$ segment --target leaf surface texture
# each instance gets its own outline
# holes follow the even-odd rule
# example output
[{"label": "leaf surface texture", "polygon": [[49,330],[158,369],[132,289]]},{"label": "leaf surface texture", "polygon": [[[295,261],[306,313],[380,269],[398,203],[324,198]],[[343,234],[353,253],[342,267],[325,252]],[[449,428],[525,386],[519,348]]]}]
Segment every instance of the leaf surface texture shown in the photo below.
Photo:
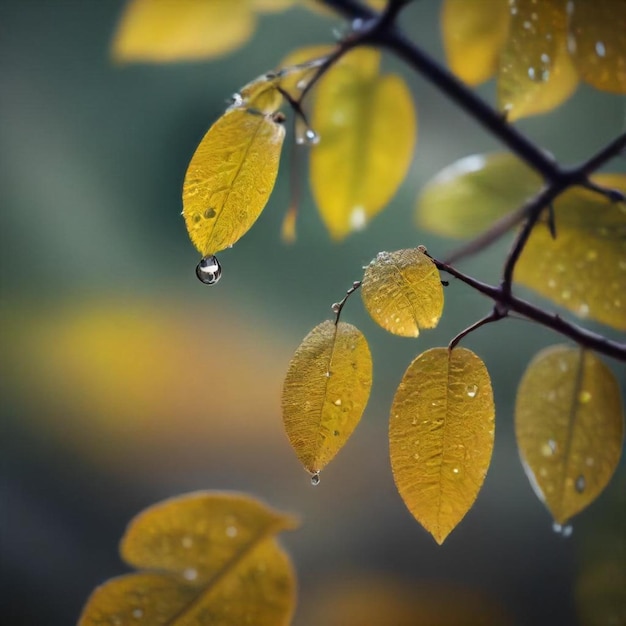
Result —
[{"label": "leaf surface texture", "polygon": [[618,382],[610,369],[591,352],[565,346],[554,346],[539,353],[526,370],[518,389],[515,412],[515,425],[518,448],[528,477],[538,496],[545,504],[558,524],[563,524],[590,504],[605,488],[618,464],[623,440],[623,416]]},{"label": "leaf surface texture", "polygon": [[316,327],[308,334],[295,352],[284,381],[282,400],[283,419],[286,432],[292,446],[303,466],[311,473],[317,473],[333,458],[346,442],[360,420],[368,400],[372,381],[372,360],[366,339],[356,327],[341,321],[336,325],[331,321],[325,321]]},{"label": "leaf surface texture", "polygon": [[388,252],[380,252],[374,260],[367,266],[362,283],[362,297],[367,310],[373,319],[383,328],[394,334],[407,337],[418,337],[420,328],[434,328],[438,323],[443,310],[444,298],[439,272],[433,262],[418,248]]},{"label": "leaf surface texture", "polygon": [[418,356],[408,368],[396,392],[391,409],[389,432],[391,462],[394,479],[399,492],[407,507],[420,524],[441,544],[462,519],[473,504],[481,487],[490,463],[494,440],[494,426],[495,410],[489,374],[482,360],[472,352],[464,348],[456,348],[451,352],[446,348],[433,348]]}]

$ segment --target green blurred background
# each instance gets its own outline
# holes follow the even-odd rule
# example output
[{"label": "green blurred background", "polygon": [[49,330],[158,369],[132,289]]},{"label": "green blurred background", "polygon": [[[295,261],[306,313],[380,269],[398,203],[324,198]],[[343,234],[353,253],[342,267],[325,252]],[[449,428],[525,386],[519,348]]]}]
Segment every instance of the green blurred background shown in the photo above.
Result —
[{"label": "green blurred background", "polygon": [[[374,325],[355,296],[344,311],[345,319],[358,325],[369,339],[374,359],[374,388],[361,425],[315,489],[287,443],[280,416],[280,387],[293,350],[310,328],[330,315],[330,309],[377,251],[425,244],[440,259],[456,245],[416,229],[413,210],[418,191],[438,170],[460,157],[499,148],[495,141],[436,91],[390,58],[385,66],[406,76],[418,105],[419,143],[410,174],[389,208],[364,231],[337,245],[328,239],[308,193],[304,193],[295,246],[280,243],[280,224],[288,203],[289,150],[284,151],[277,188],[257,225],[232,249],[219,256],[225,271],[218,287],[204,288],[193,275],[198,256],[188,240],[182,219],[180,193],[186,165],[203,134],[224,108],[226,98],[250,79],[274,67],[285,54],[299,45],[330,42],[340,21],[296,9],[260,18],[255,38],[240,50],[214,62],[116,67],[107,54],[122,0],[4,0],[0,5],[1,294],[2,526],[2,621],[6,624],[72,624],[93,586],[127,570],[117,557],[117,543],[129,518],[161,498],[199,489],[242,490],[303,518],[302,528],[283,538],[298,571],[300,590],[295,625],[330,624],[342,600],[356,593],[356,606],[379,593],[400,608],[408,597],[441,603],[402,624],[440,624],[436,606],[479,602],[484,620],[465,623],[577,624],[576,585],[591,589],[582,598],[607,595],[616,578],[605,571],[625,562],[624,465],[598,502],[576,519],[569,540],[554,533],[548,513],[534,495],[519,461],[512,429],[515,388],[526,365],[539,348],[561,340],[544,329],[511,320],[478,331],[463,343],[482,356],[492,375],[497,407],[496,444],[492,466],[474,508],[441,548],[409,515],[392,483],[386,436],[388,407],[405,368],[421,350],[442,344],[489,310],[489,303],[457,283],[446,289],[447,305],[441,325],[415,340],[397,339]],[[565,162],[580,161],[624,129],[625,99],[580,87],[573,99],[554,113],[519,123],[519,127]],[[425,0],[412,5],[403,16],[408,32],[438,59],[443,58],[438,23],[439,2]],[[497,279],[507,241],[462,266],[486,281]],[[343,616],[341,625],[371,623]],[[480,91],[493,102],[493,83]],[[610,363],[623,382],[625,369]],[[508,617],[489,622],[491,611]],[[624,172],[624,160],[608,169]]]}]

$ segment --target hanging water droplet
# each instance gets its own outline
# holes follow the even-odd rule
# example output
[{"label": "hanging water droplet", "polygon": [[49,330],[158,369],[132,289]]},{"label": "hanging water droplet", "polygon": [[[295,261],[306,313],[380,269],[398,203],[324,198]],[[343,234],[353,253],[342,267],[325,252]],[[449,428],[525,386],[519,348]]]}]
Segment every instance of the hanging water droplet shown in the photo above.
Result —
[{"label": "hanging water droplet", "polygon": [[466,393],[468,397],[472,398],[476,397],[478,389],[478,386],[474,384],[466,386]]},{"label": "hanging water droplet", "polygon": [[232,94],[230,98],[230,106],[233,107],[237,107],[242,105],[244,101],[243,98],[240,93],[237,92]]},{"label": "hanging water droplet", "polygon": [[194,568],[188,568],[183,571],[183,576],[186,580],[191,581],[192,581],[196,580],[198,576],[198,571]]},{"label": "hanging water droplet", "polygon": [[311,477],[311,483],[314,487],[315,486],[319,485],[320,481],[320,477],[319,472],[320,471],[313,473]]},{"label": "hanging water droplet", "polygon": [[313,130],[309,128],[305,132],[304,136],[304,140],[307,145],[316,145],[319,143],[320,139],[319,135]]},{"label": "hanging water droplet", "polygon": [[208,285],[214,285],[220,280],[222,272],[221,266],[216,256],[212,255],[204,256],[196,267],[196,275],[201,282]]},{"label": "hanging water droplet", "polygon": [[340,303],[336,303],[338,302],[332,304],[331,309],[333,313],[337,313],[340,311],[341,307]]},{"label": "hanging water droplet", "polygon": [[568,538],[572,535],[573,529],[572,525],[567,525],[562,527],[561,533],[562,537],[567,538]]},{"label": "hanging water droplet", "polygon": [[586,487],[586,481],[585,477],[582,474],[577,477],[575,484],[575,488],[578,493],[583,493]]}]

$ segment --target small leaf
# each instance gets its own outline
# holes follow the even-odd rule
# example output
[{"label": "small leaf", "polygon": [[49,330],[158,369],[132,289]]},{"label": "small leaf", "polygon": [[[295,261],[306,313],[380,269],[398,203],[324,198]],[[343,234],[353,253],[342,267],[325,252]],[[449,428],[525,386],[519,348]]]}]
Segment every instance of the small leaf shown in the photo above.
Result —
[{"label": "small leaf", "polygon": [[250,498],[236,495],[198,492],[162,502],[142,512],[130,524],[121,543],[121,554],[128,564],[147,571],[112,579],[94,591],[83,611],[78,626],[90,626],[103,623],[136,624],[165,624],[193,626],[207,623],[234,626],[246,623],[253,615],[255,624],[269,626],[289,624],[294,609],[295,591],[295,576],[289,560],[272,536],[279,531],[294,528],[294,520],[276,512]]},{"label": "small leaf", "polygon": [[515,156],[509,153],[493,153],[485,155],[473,155],[463,158],[440,171],[425,187],[418,200],[416,215],[418,225],[440,235],[457,238],[470,237],[483,231],[499,218],[521,206],[523,202],[538,192],[542,184],[541,179],[536,172]]},{"label": "small leaf", "polygon": [[460,79],[472,86],[477,85],[489,79],[496,72],[500,51],[505,42],[509,28],[510,14],[507,0],[499,0],[487,2],[483,0],[444,0],[441,17],[441,24],[444,46],[449,67]]},{"label": "small leaf", "polygon": [[310,472],[316,474],[330,461],[345,444],[360,420],[368,400],[372,381],[372,361],[367,341],[361,332],[352,325],[342,322],[336,325],[330,321],[325,321],[313,329],[305,338],[294,354],[284,381],[282,400],[283,421],[290,442],[302,464]]},{"label": "small leaf", "polygon": [[416,132],[415,112],[410,91],[400,76],[379,74],[380,52],[372,49],[360,48],[349,53],[327,72],[316,87],[312,124],[322,140],[311,150],[311,187],[321,216],[332,237],[339,240],[345,238],[350,232],[363,229],[370,220],[384,208],[396,192],[407,172],[413,155]]},{"label": "small leaf", "polygon": [[498,78],[498,105],[506,114],[509,121],[550,111],[560,105],[572,95],[578,83],[578,76],[567,50],[566,17],[564,3],[559,0],[544,0],[540,3],[530,0],[511,0],[510,9],[512,14],[508,40],[501,54]]},{"label": "small leaf", "polygon": [[285,133],[284,127],[269,116],[254,114],[242,108],[236,108],[228,111],[212,126],[202,140],[191,160],[185,178],[183,189],[183,215],[192,242],[203,255],[213,254],[232,245],[250,229],[267,203],[277,176],[280,154]]},{"label": "small leaf", "polygon": [[167,62],[213,58],[229,52],[239,47],[249,39],[254,29],[255,19],[248,0],[158,0],[129,0],[118,26],[112,45],[113,57],[120,62]]},{"label": "small leaf", "polygon": [[615,93],[626,94],[626,6],[622,3],[611,0],[594,0],[594,2],[572,2],[569,29],[568,48],[582,79],[597,89]]},{"label": "small leaf", "polygon": [[[554,206],[557,238],[553,240],[545,224],[536,224],[515,269],[515,280],[539,293],[583,318],[591,318],[620,330],[626,330],[626,204],[613,202],[595,192],[578,187],[567,191],[555,201]],[[626,174],[600,174],[591,178],[594,182],[605,187],[614,188],[626,193]]]},{"label": "small leaf", "polygon": [[524,374],[518,390],[515,411],[515,424],[518,447],[528,477],[539,498],[544,502],[557,523],[563,524],[590,504],[605,488],[617,466],[621,452],[623,436],[623,418],[618,383],[610,369],[591,352],[565,346],[555,346],[544,350],[535,357]]},{"label": "small leaf", "polygon": [[438,323],[443,310],[444,298],[439,272],[431,259],[418,248],[390,252],[380,252],[374,260],[367,266],[362,283],[362,298],[370,316],[383,328],[394,334],[406,337],[418,337],[420,328],[434,328]]},{"label": "small leaf", "polygon": [[392,404],[389,430],[391,465],[396,486],[408,509],[440,545],[471,508],[482,485],[490,463],[494,440],[494,422],[495,410],[489,374],[482,360],[472,352],[464,348],[456,348],[451,352],[446,348],[434,348],[423,353],[412,362],[400,383]]}]

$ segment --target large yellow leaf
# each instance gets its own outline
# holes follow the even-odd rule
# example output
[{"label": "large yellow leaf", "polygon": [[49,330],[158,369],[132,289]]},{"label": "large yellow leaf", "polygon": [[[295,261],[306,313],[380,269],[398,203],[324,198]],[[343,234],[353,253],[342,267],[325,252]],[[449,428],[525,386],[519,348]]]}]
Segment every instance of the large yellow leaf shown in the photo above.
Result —
[{"label": "large yellow leaf", "polygon": [[316,482],[318,473],[341,449],[359,422],[368,400],[372,381],[372,361],[367,341],[361,332],[352,325],[342,322],[336,325],[331,321],[325,321],[316,327],[308,334],[295,352],[284,381],[282,400],[283,419],[287,435],[296,454],[306,469],[313,474]]},{"label": "large yellow leaf", "polygon": [[284,127],[269,116],[254,114],[242,108],[236,108],[228,111],[214,124],[203,138],[191,160],[185,178],[183,189],[183,215],[192,242],[203,255],[213,254],[232,245],[249,230],[267,203],[277,176],[280,154],[285,133]]},{"label": "large yellow leaf", "polygon": [[[556,200],[555,205],[556,240],[552,238],[546,224],[536,224],[515,269],[515,280],[584,318],[589,317],[621,330],[626,330],[626,203],[613,203],[597,193],[581,188],[572,188]],[[593,177],[595,183],[626,192],[626,174],[601,174]]]},{"label": "large yellow leaf", "polygon": [[311,151],[311,180],[312,190],[322,218],[333,238],[342,239],[353,231],[362,229],[392,198],[405,176],[411,161],[415,142],[416,124],[414,108],[410,92],[400,76],[379,74],[380,51],[363,48],[350,52],[322,78],[317,86],[312,119],[312,124],[322,140]]},{"label": "large yellow leaf", "polygon": [[255,19],[248,0],[153,0],[129,0],[115,33],[112,50],[114,58],[121,62],[165,62],[213,58],[236,49],[249,39],[254,29]]},{"label": "large yellow leaf", "polygon": [[569,30],[568,48],[582,79],[596,88],[610,92],[626,94],[626,5],[623,1],[607,0],[578,0],[569,4],[571,12]]},{"label": "large yellow leaf", "polygon": [[591,352],[565,346],[555,346],[542,351],[533,360],[524,374],[518,390],[515,413],[515,426],[518,446],[525,470],[538,496],[546,505],[557,523],[562,524],[591,503],[605,488],[618,464],[623,440],[623,417],[618,383],[610,369]]},{"label": "large yellow leaf", "polygon": [[477,85],[487,80],[494,74],[497,67],[500,51],[506,39],[509,27],[510,16],[508,0],[444,0],[442,8],[441,23],[443,42],[449,67],[457,76],[470,85]]},{"label": "large yellow leaf", "polygon": [[460,238],[473,236],[483,231],[499,218],[521,206],[524,201],[531,197],[541,188],[542,182],[536,172],[515,156],[509,153],[494,153],[485,155],[473,155],[463,158],[440,171],[424,188],[418,199],[416,210],[416,217],[418,225],[443,236]]},{"label": "large yellow leaf", "polygon": [[362,298],[367,310],[373,319],[386,330],[397,335],[408,337],[418,337],[420,328],[435,328],[442,314],[444,301],[443,290],[438,270],[430,258],[418,248],[390,252],[380,252],[374,260],[366,267],[362,284]]},{"label": "large yellow leaf", "polygon": [[238,626],[247,622],[262,626],[288,625],[294,609],[295,599],[295,576],[288,558],[272,536],[278,532],[295,527],[293,519],[275,512],[249,497],[230,494],[198,492],[162,502],[142,512],[130,524],[121,542],[121,554],[125,561],[142,572],[112,579],[94,591],[87,603],[79,622],[80,626],[95,626],[99,624],[169,624],[173,626],[199,626],[205,624],[220,626]]},{"label": "large yellow leaf", "polygon": [[494,423],[495,411],[490,378],[482,359],[466,348],[456,348],[451,352],[446,348],[434,348],[418,356],[408,368],[396,392],[391,409],[389,432],[391,462],[394,479],[399,492],[409,510],[440,545],[472,506],[482,485],[490,463],[494,439]]},{"label": "large yellow leaf", "polygon": [[506,113],[509,120],[544,113],[557,107],[570,97],[578,84],[578,76],[567,51],[567,36],[565,6],[561,0],[542,0],[539,4],[533,0],[511,0],[511,20],[508,38],[501,55],[498,78],[498,100],[500,109]]}]

